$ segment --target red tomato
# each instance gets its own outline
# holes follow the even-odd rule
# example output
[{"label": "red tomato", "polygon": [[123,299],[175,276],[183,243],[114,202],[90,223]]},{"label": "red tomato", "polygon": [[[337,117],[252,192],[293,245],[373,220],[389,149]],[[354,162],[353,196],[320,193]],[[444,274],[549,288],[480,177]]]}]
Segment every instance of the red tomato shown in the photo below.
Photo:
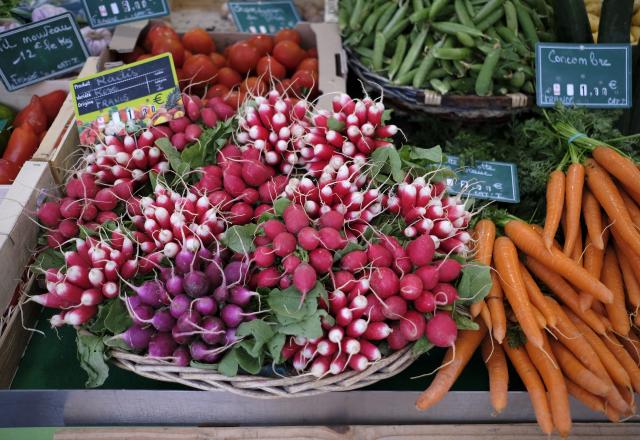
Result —
[{"label": "red tomato", "polygon": [[305,70],[300,70],[295,72],[291,78],[291,88],[294,93],[299,96],[305,96],[309,95],[313,96],[318,90],[318,84],[317,75],[313,72]]},{"label": "red tomato", "polygon": [[241,83],[242,79],[241,75],[230,67],[223,67],[219,69],[217,77],[217,83],[225,86],[230,89]]},{"label": "red tomato", "polygon": [[171,39],[161,39],[154,42],[151,51],[152,55],[157,55],[168,52],[172,55],[175,66],[182,67],[185,59],[185,52],[184,48],[182,44],[179,40]]},{"label": "red tomato", "polygon": [[153,44],[157,41],[164,39],[172,39],[179,40],[179,36],[174,29],[170,27],[165,24],[159,24],[152,27],[148,32],[145,38],[143,46],[147,51],[151,51]]},{"label": "red tomato", "polygon": [[38,135],[47,129],[48,125],[48,117],[44,107],[40,99],[36,94],[31,99],[30,103],[17,114],[13,124],[14,127],[19,127],[27,123],[28,123],[35,134]]},{"label": "red tomato", "polygon": [[260,57],[258,50],[253,46],[244,42],[233,44],[229,50],[228,60],[229,66],[238,72],[243,75],[249,72],[255,68]]},{"label": "red tomato", "polygon": [[0,184],[9,184],[13,182],[17,176],[19,171],[20,167],[14,163],[6,160],[7,159],[0,159]]},{"label": "red tomato", "polygon": [[255,77],[249,77],[244,80],[241,86],[240,91],[248,93],[255,95],[261,96],[265,94],[267,90],[267,84],[261,78]]},{"label": "red tomato", "polygon": [[291,29],[283,29],[274,35],[274,40],[276,44],[282,41],[290,41],[294,42],[300,46],[301,41],[301,37],[299,33],[295,30]]},{"label": "red tomato", "polygon": [[38,147],[38,138],[29,125],[27,124],[14,128],[5,151],[2,158],[13,163],[20,167],[33,156]]},{"label": "red tomato", "polygon": [[258,62],[256,70],[259,76],[263,76],[267,79],[275,78],[278,79],[283,79],[286,75],[286,71],[285,67],[271,56],[268,55],[261,58]]},{"label": "red tomato", "polygon": [[224,67],[227,65],[227,61],[225,57],[221,54],[216,52],[210,53],[210,57],[213,63],[218,67]]},{"label": "red tomato", "polygon": [[289,79],[283,79],[282,81],[278,82],[276,82],[275,88],[279,93],[282,96],[288,95],[291,89],[291,80]]},{"label": "red tomato", "polygon": [[230,91],[230,90],[226,85],[220,84],[215,84],[208,89],[206,96],[207,99],[210,99],[214,97],[223,97],[227,95]]},{"label": "red tomato", "polygon": [[216,50],[216,46],[212,37],[202,28],[194,28],[185,33],[182,38],[182,42],[185,48],[195,54],[204,54],[208,55]]},{"label": "red tomato", "polygon": [[246,40],[247,43],[255,47],[258,49],[260,56],[264,56],[272,51],[274,44],[273,37],[266,35],[256,35]]},{"label": "red tomato", "polygon": [[319,68],[318,63],[318,59],[316,58],[304,58],[297,67],[296,70],[306,70],[314,72],[318,72]]},{"label": "red tomato", "polygon": [[305,51],[301,49],[299,45],[292,41],[286,40],[277,43],[274,48],[273,53],[273,57],[288,69],[294,70],[306,55]]},{"label": "red tomato", "polygon": [[318,58],[318,53],[317,48],[314,47],[307,50],[307,57],[312,58]]},{"label": "red tomato", "polygon": [[192,83],[212,83],[218,72],[218,67],[216,67],[208,56],[204,54],[196,54],[187,59],[184,63],[182,68],[185,78],[189,78]]},{"label": "red tomato", "polygon": [[244,100],[245,98],[245,93],[241,91],[230,91],[224,98],[225,103],[232,107],[233,109],[237,109]]}]

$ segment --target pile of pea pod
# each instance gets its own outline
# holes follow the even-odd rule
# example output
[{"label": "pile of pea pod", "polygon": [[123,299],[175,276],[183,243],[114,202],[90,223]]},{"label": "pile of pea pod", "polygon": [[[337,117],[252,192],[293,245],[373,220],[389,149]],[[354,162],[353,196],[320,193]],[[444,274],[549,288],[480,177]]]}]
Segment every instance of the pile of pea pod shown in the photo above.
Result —
[{"label": "pile of pea pod", "polygon": [[520,92],[528,94],[535,93],[534,49],[537,41],[553,41],[553,7],[545,0],[339,0],[339,22],[344,43],[365,67],[389,80],[392,85],[434,90],[442,94],[476,95],[486,96]]}]

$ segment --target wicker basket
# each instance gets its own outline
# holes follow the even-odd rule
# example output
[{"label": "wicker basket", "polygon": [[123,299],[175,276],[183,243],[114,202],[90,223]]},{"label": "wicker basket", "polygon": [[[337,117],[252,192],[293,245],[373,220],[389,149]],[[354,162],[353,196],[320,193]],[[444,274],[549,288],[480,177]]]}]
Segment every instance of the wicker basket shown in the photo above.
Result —
[{"label": "wicker basket", "polygon": [[244,396],[268,399],[316,395],[331,392],[358,389],[395,375],[407,368],[416,358],[409,346],[371,365],[362,372],[351,371],[319,379],[309,374],[286,377],[271,377],[244,375],[229,377],[212,370],[189,367],[177,367],[161,361],[115,349],[110,351],[112,361],[119,367],[151,379],[181,384],[193,388],[209,391],[225,391]]},{"label": "wicker basket", "polygon": [[499,96],[484,97],[475,95],[442,95],[435,91],[418,89],[410,86],[399,86],[391,83],[388,79],[373,72],[360,62],[356,54],[347,47],[349,69],[360,79],[367,90],[376,93],[383,91],[385,99],[393,102],[396,106],[413,111],[420,111],[450,118],[470,120],[479,120],[503,118],[530,110],[535,102],[535,96],[516,93]]}]

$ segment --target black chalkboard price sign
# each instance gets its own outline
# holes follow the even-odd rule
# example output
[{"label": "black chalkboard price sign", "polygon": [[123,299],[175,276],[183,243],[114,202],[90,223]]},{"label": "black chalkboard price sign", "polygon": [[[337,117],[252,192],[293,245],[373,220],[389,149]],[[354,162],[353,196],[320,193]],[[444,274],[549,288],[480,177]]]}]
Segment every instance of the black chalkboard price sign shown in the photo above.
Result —
[{"label": "black chalkboard price sign", "polygon": [[124,23],[169,15],[170,10],[166,0],[81,0],[86,12],[89,23],[92,28],[112,27]]},{"label": "black chalkboard price sign", "polygon": [[0,76],[7,90],[13,91],[76,69],[82,66],[89,55],[77,25],[71,13],[66,13],[0,33]]}]

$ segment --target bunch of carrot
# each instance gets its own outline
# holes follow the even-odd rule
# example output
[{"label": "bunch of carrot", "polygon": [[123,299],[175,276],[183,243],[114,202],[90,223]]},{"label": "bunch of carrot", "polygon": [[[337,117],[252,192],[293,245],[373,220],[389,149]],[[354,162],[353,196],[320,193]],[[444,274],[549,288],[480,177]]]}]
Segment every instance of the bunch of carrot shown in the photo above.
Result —
[{"label": "bunch of carrot", "polygon": [[[497,220],[505,235],[496,238],[496,226],[492,220],[482,219],[476,225],[476,260],[482,264],[491,264],[493,285],[485,300],[474,305],[472,314],[479,317],[480,331],[462,332],[448,353],[432,384],[417,400],[418,409],[427,409],[439,401],[451,387],[475,351],[480,347],[489,372],[491,403],[497,413],[507,406],[508,374],[507,357],[511,362],[529,392],[538,423],[544,433],[549,434],[555,429],[564,437],[570,433],[571,421],[568,395],[572,395],[592,410],[603,412],[611,421],[618,421],[635,413],[633,391],[640,393],[640,313],[640,171],[634,162],[608,146],[597,146],[587,143],[590,156],[581,163],[574,154],[565,174],[561,167],[550,174],[547,189],[547,208],[544,228],[507,216]],[[526,342],[519,344],[512,334],[526,337]]]}]

